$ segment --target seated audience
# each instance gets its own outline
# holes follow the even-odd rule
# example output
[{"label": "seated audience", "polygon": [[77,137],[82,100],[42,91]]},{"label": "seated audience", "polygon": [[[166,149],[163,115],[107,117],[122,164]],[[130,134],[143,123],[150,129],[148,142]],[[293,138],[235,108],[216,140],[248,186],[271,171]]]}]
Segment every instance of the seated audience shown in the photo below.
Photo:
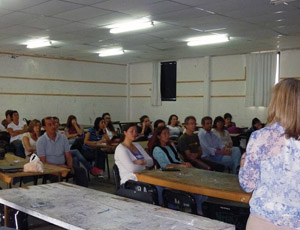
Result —
[{"label": "seated audience", "polygon": [[[46,132],[38,139],[37,144],[37,153],[41,161],[45,163],[56,165],[60,167],[69,168],[70,170],[70,174],[74,176],[74,181],[79,185],[87,187],[88,183],[86,175],[85,170],[81,168],[73,166],[73,161],[68,141],[65,135],[58,133],[55,125],[53,117],[47,117],[42,120],[42,126]],[[50,181],[54,181],[58,179],[53,176],[49,176]]]},{"label": "seated audience", "polygon": [[[94,167],[84,158],[82,154],[78,149],[74,148],[75,149],[71,149],[70,152],[72,156],[73,160],[73,165],[77,167],[80,167],[80,163],[86,168],[87,172],[94,176],[101,178],[103,177],[103,170],[100,169],[96,167]],[[58,132],[59,134],[58,128],[60,125],[60,123],[59,118],[55,117],[53,117],[56,130],[56,132]],[[72,148],[72,143],[71,145],[69,141],[70,148],[71,146]]]},{"label": "seated audience", "polygon": [[94,125],[91,129],[90,127],[88,131],[85,135],[83,149],[82,155],[88,160],[92,160],[96,162],[95,163],[94,166],[99,169],[105,171],[105,154],[101,149],[101,144],[104,144],[110,141],[106,133],[106,128],[105,123],[102,117],[97,117],[95,120]]},{"label": "seated audience", "polygon": [[212,118],[210,117],[203,117],[202,120],[201,125],[202,123],[202,128],[199,134],[198,134],[202,148],[203,152],[203,159],[204,159],[222,164],[222,165],[230,167],[233,173],[235,174],[238,172],[238,168],[240,163],[241,153],[239,148],[237,147],[230,148],[223,145],[221,140],[211,131],[212,127]]},{"label": "seated audience", "polygon": [[72,145],[77,137],[79,137],[83,136],[84,132],[83,131],[80,127],[81,126],[77,123],[77,119],[74,115],[70,115],[67,120],[65,131],[65,135],[66,135],[68,139],[70,144]]},{"label": "seated audience", "polygon": [[158,127],[155,131],[153,137],[154,137],[154,141],[153,158],[157,161],[155,162],[158,168],[177,167],[192,167],[192,165],[191,164],[187,162],[183,162],[179,159],[175,145],[170,141],[170,135],[169,128],[164,126],[160,127]]},{"label": "seated audience", "polygon": [[115,162],[119,169],[121,180],[121,186],[125,186],[124,185],[128,180],[132,180],[137,181],[135,173],[140,172],[145,169],[153,166],[153,162],[152,158],[148,155],[141,145],[135,142],[137,135],[137,128],[135,124],[129,124],[124,126],[123,133],[122,141],[117,147],[115,151]]},{"label": "seated audience", "polygon": [[10,139],[10,143],[14,146],[15,150],[15,155],[20,157],[25,158],[25,153],[22,142],[22,134],[27,132],[27,126],[23,121],[19,121],[19,115],[17,111],[12,111],[11,113],[12,121],[7,127],[7,131],[8,131],[11,137]]},{"label": "seated audience", "polygon": [[153,134],[153,130],[149,117],[147,115],[143,115],[140,119],[140,126],[137,126],[137,130],[138,134],[137,140],[141,141],[144,140],[148,140],[149,137]]},{"label": "seated audience", "polygon": [[188,116],[187,118],[186,116],[184,123],[185,123],[186,131],[179,139],[178,142],[178,148],[180,153],[182,157],[185,162],[189,162],[195,167],[202,169],[213,170],[222,172],[225,168],[223,166],[217,163],[204,159],[201,158],[202,154],[202,152],[198,136],[194,133],[196,129],[196,118],[192,116]]},{"label": "seated audience", "polygon": [[[152,157],[152,153],[154,145],[153,146],[154,140],[154,136],[152,136],[148,141],[147,147],[147,151],[150,156]],[[154,124],[154,131],[159,127],[163,127],[165,126],[165,122],[163,120],[159,119],[155,121]]]},{"label": "seated audience", "polygon": [[13,110],[7,110],[5,113],[5,117],[7,117],[3,120],[2,120],[1,124],[7,129],[8,123],[9,125],[12,121],[11,112],[12,114]]},{"label": "seated audience", "polygon": [[119,142],[120,140],[117,133],[116,132],[112,123],[110,114],[108,113],[103,113],[102,117],[105,123],[106,127],[106,133],[111,141],[115,142]]},{"label": "seated audience", "polygon": [[171,138],[176,138],[176,139],[182,134],[183,130],[182,125],[178,119],[178,116],[174,114],[170,116],[168,120],[168,124],[167,127],[169,128],[170,132]]},{"label": "seated audience", "polygon": [[28,130],[28,132],[23,134],[22,139],[22,143],[25,150],[25,153],[26,157],[31,157],[29,156],[33,153],[36,153],[36,143],[38,139],[41,135],[41,123],[39,120],[35,119],[29,123]]},{"label": "seated audience", "polygon": [[300,229],[300,179],[299,175],[300,169],[300,138],[300,80],[290,78],[279,81],[273,88],[270,104],[268,108],[268,125],[264,128],[252,133],[246,152],[242,157],[239,175],[239,181],[242,188],[247,192],[252,194],[250,201],[250,215],[246,226],[247,230],[264,230],[268,229],[285,230],[295,230]]},{"label": "seated audience", "polygon": [[230,135],[228,131],[225,129],[224,124],[224,120],[221,116],[217,116],[219,117],[216,117],[213,123],[213,127],[212,132],[221,140],[223,145],[230,148],[233,146],[233,143]]}]

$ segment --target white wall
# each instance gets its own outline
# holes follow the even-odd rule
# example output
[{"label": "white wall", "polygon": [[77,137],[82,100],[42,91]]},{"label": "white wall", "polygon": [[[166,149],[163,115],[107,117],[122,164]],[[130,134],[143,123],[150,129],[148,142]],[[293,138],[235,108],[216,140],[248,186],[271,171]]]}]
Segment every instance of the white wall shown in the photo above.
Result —
[{"label": "white wall", "polygon": [[[245,107],[245,55],[231,55],[229,56],[208,57],[177,60],[177,102],[162,102],[162,106],[151,106],[151,99],[152,63],[143,63],[130,65],[130,90],[131,94],[130,101],[130,120],[137,120],[141,115],[146,114],[154,121],[159,118],[167,120],[170,114],[174,113],[178,115],[182,122],[187,115],[194,115],[197,119],[199,124],[202,117],[208,115],[214,117],[229,112],[233,115],[234,119],[238,126],[250,126],[252,118],[257,117],[265,122],[267,114],[267,108]],[[139,84],[137,83],[150,83],[148,84]]]},{"label": "white wall", "polygon": [[[21,118],[33,119],[34,118],[40,119],[48,115],[56,115],[61,119],[61,123],[65,123],[68,115],[73,114],[76,116],[80,124],[92,124],[94,120],[97,116],[101,116],[103,112],[110,112],[114,120],[126,120],[127,87],[126,66],[122,65],[114,65],[84,62],[20,56],[14,59],[9,55],[0,55],[0,108],[1,116],[4,116],[4,112],[8,109],[18,110]],[[100,82],[119,83],[123,84],[105,84]],[[36,80],[41,78],[46,80]]]},{"label": "white wall", "polygon": [[290,50],[286,51],[282,51],[280,54],[280,78],[300,78],[300,50]]}]

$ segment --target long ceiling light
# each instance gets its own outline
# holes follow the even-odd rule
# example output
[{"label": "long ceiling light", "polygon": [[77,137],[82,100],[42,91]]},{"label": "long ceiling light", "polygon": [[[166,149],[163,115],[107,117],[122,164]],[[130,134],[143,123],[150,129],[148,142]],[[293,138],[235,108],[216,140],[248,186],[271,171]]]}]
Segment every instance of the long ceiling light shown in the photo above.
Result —
[{"label": "long ceiling light", "polygon": [[187,45],[190,46],[194,46],[205,45],[218,43],[227,42],[231,39],[230,38],[227,34],[219,34],[217,35],[210,35],[206,36],[196,37],[189,39],[188,40]]},{"label": "long ceiling light", "polygon": [[27,46],[27,48],[38,48],[42,47],[51,46],[52,44],[53,43],[49,40],[45,39],[32,39],[34,40],[30,40],[25,43]]},{"label": "long ceiling light", "polygon": [[121,55],[125,53],[123,49],[121,48],[112,48],[114,49],[110,49],[100,50],[99,52],[99,56],[102,57],[110,56]]},{"label": "long ceiling light", "polygon": [[143,18],[143,19],[136,20],[124,23],[111,25],[109,27],[111,28],[109,32],[114,34],[126,32],[138,30],[150,28],[154,26],[154,22],[148,19]]}]

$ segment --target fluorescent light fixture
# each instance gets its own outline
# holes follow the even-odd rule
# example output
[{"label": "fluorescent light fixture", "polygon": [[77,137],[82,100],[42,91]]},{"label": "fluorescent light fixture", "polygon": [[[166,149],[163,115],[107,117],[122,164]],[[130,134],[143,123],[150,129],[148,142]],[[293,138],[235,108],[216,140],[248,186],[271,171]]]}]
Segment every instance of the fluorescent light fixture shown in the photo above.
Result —
[{"label": "fluorescent light fixture", "polygon": [[123,49],[121,48],[111,48],[113,49],[109,49],[101,50],[99,52],[99,56],[102,57],[110,56],[121,55],[125,53]]},{"label": "fluorescent light fixture", "polygon": [[197,37],[189,39],[187,44],[188,46],[192,46],[205,45],[218,43],[227,42],[230,40],[229,36],[226,34],[215,34],[217,35],[212,35]]},{"label": "fluorescent light fixture", "polygon": [[282,4],[288,5],[288,2],[291,2],[295,0],[270,0],[270,2],[272,5],[276,5],[280,4],[284,3]]},{"label": "fluorescent light fixture", "polygon": [[131,21],[125,23],[110,25],[109,27],[111,28],[109,32],[114,34],[126,32],[138,30],[150,28],[154,26],[154,22],[146,18],[142,18],[142,19]]},{"label": "fluorescent light fixture", "polygon": [[38,48],[42,47],[51,46],[52,44],[53,43],[49,40],[45,39],[32,39],[34,40],[30,40],[25,43],[27,46],[27,48]]}]

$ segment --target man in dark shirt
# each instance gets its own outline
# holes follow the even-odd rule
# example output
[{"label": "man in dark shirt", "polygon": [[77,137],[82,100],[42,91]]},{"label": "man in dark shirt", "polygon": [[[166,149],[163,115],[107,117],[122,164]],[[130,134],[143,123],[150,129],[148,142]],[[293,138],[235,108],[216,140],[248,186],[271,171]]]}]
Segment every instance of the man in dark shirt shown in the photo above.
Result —
[{"label": "man in dark shirt", "polygon": [[194,133],[196,129],[196,118],[192,116],[187,116],[189,117],[186,117],[184,123],[185,121],[186,132],[179,138],[178,143],[178,147],[179,151],[182,156],[184,161],[189,162],[195,167],[203,169],[219,171],[221,172],[224,171],[224,166],[221,165],[216,163],[201,159],[202,153],[202,152],[198,136]]}]

